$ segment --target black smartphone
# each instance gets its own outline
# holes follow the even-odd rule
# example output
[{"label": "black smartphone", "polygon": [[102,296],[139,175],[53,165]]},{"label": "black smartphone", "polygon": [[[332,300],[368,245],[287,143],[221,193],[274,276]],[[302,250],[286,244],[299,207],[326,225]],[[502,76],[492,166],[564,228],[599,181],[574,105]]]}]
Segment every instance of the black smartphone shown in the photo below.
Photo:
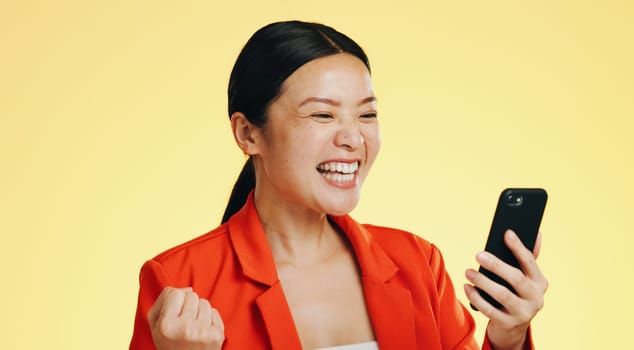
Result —
[{"label": "black smartphone", "polygon": [[[532,251],[534,247],[547,200],[547,192],[540,188],[509,188],[501,192],[487,241],[485,250],[491,253],[510,265],[520,268],[518,261],[504,242],[503,237],[506,230],[510,229],[515,232],[526,247]],[[480,266],[479,271],[494,281],[505,286],[515,293],[514,289],[503,279],[484,268]],[[478,288],[482,297],[498,309],[504,307],[489,295]],[[473,310],[478,310],[472,305]]]}]

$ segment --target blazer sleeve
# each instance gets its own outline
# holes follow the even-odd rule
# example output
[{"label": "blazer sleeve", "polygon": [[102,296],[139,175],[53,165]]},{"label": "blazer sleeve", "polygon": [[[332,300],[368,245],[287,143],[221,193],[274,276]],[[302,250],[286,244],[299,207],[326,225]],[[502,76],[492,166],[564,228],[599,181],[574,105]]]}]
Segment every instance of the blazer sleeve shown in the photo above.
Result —
[{"label": "blazer sleeve", "polygon": [[162,291],[165,287],[175,285],[160,263],[154,260],[149,260],[142,266],[139,279],[140,285],[133,333],[129,349],[132,350],[155,350],[156,348],[154,344],[147,316],[150,309]]},{"label": "blazer sleeve", "polygon": [[[435,278],[436,287],[439,298],[438,324],[440,331],[443,344],[443,348],[454,349],[479,349],[473,337],[475,330],[475,323],[470,313],[460,302],[456,296],[454,287],[446,270],[442,256],[439,250],[436,246],[432,245],[432,249],[430,259],[430,265]],[[534,350],[530,328],[529,328],[523,350]],[[482,350],[495,350],[491,345],[486,334],[482,346]]]},{"label": "blazer sleeve", "polygon": [[[530,326],[527,332],[527,334],[526,341],[523,347],[523,350],[535,350],[534,344],[532,338],[532,332]],[[485,333],[485,338],[484,340],[482,349],[493,349],[486,334]]]}]

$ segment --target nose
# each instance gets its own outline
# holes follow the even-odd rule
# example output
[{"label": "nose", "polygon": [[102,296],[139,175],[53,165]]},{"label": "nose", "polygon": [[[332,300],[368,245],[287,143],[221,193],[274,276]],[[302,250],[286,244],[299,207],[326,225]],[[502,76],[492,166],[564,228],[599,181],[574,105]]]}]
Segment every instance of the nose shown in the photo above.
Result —
[{"label": "nose", "polygon": [[335,136],[335,142],[336,146],[348,149],[349,150],[355,150],[364,144],[364,139],[362,135],[358,125],[353,122],[349,122],[347,123],[343,123]]}]

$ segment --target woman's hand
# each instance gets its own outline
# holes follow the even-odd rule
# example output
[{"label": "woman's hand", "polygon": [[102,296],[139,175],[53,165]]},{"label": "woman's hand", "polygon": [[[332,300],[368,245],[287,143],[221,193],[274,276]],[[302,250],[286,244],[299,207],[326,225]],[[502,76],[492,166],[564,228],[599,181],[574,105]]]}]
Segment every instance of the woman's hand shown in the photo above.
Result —
[{"label": "woman's hand", "polygon": [[[520,264],[521,269],[511,266],[489,253],[483,251],[477,255],[476,259],[481,266],[494,273],[509,283],[516,290],[517,295],[511,292],[508,288],[493,281],[479,272],[472,269],[466,270],[466,277],[473,285],[465,284],[465,292],[472,305],[490,319],[487,329],[487,337],[495,350],[510,349],[522,349],[525,342],[528,328],[532,319],[543,306],[544,302],[544,294],[548,286],[548,282],[535,261],[541,246],[541,233],[539,233],[536,242],[534,252],[528,250],[513,231],[507,230],[504,236],[505,243],[513,253]],[[502,310],[497,309],[481,297],[474,285],[483,290],[504,306]]]},{"label": "woman's hand", "polygon": [[154,342],[158,350],[220,350],[224,341],[224,326],[221,318],[217,310],[212,308],[207,300],[199,297],[191,288],[179,288],[165,287],[148,313],[148,319]]}]

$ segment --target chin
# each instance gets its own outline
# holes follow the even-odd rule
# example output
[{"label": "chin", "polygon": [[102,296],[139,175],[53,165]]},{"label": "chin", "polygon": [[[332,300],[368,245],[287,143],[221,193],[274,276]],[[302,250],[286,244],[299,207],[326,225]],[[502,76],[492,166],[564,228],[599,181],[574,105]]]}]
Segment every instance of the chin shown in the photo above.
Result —
[{"label": "chin", "polygon": [[345,215],[351,212],[357,205],[359,200],[359,196],[354,196],[354,198],[346,198],[338,201],[327,203],[323,206],[324,210],[327,215],[334,216],[340,216]]}]

